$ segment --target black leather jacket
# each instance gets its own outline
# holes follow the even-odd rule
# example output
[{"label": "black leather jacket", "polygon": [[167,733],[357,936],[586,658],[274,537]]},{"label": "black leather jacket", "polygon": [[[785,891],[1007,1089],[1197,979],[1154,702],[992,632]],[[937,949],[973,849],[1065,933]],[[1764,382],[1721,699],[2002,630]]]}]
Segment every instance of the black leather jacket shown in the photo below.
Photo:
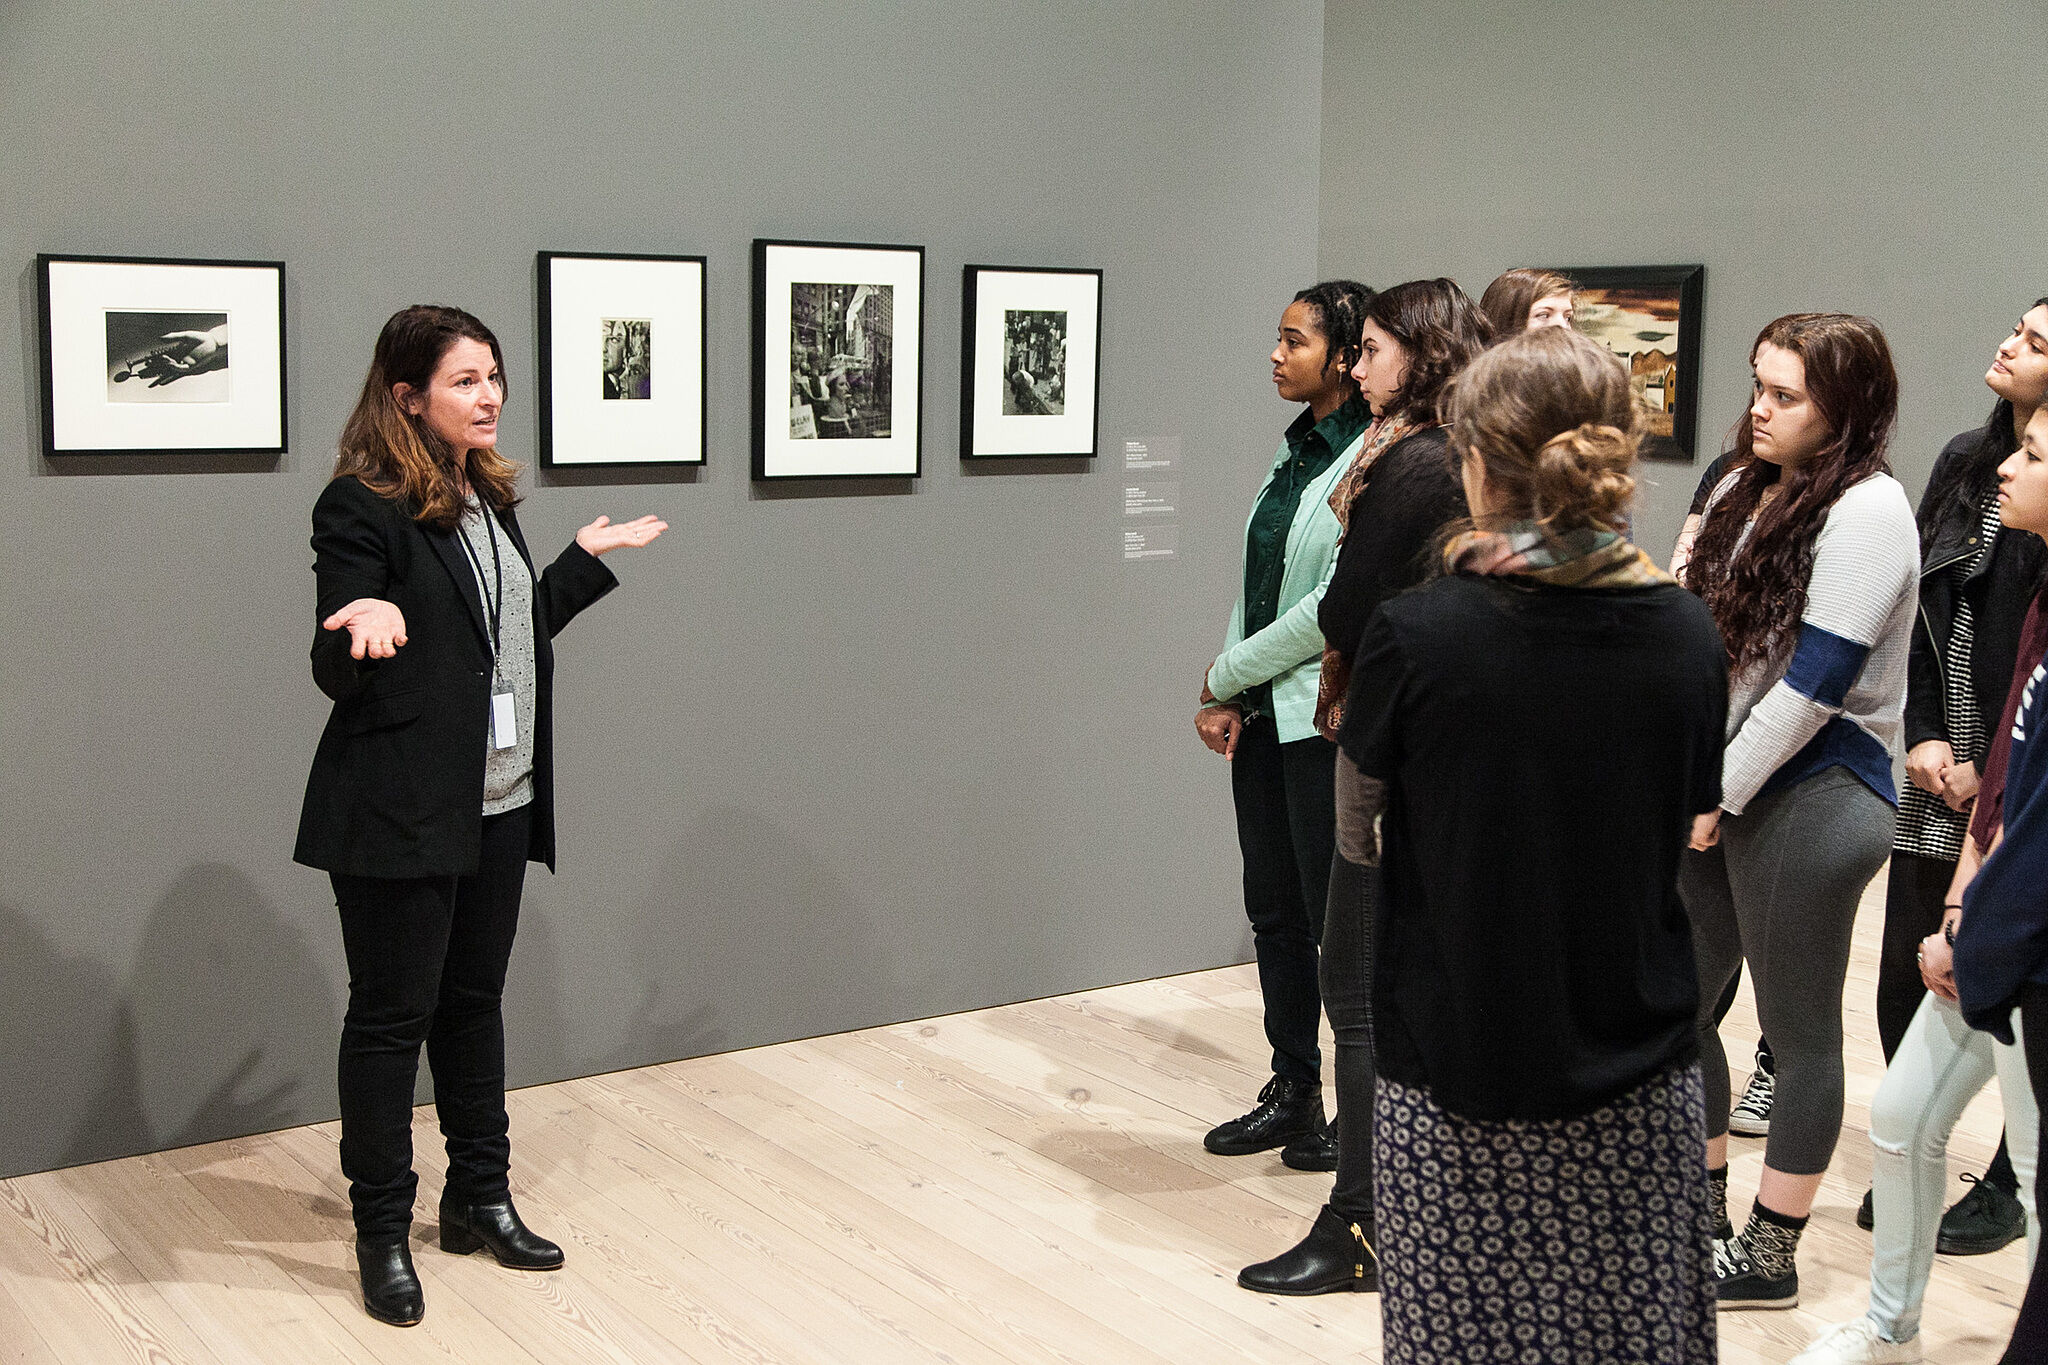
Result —
[{"label": "black leather jacket", "polygon": [[[1930,506],[1924,496],[1918,514],[1926,549],[1922,557],[1918,617],[1909,659],[1909,679],[1903,734],[1908,749],[1930,738],[1954,742],[1945,721],[1943,659],[1954,623],[1958,586],[1950,570],[1956,562],[1978,553],[1982,509],[1949,499],[1939,508]],[[1991,555],[1960,585],[1972,608],[1971,687],[1987,741],[1995,729],[2012,679],[2024,617],[2048,564],[2048,549],[2038,535],[2008,527],[2000,530]],[[1971,459],[1982,429],[1974,428],[1954,436],[1939,455],[1927,486],[1934,488],[1951,462]],[[1983,766],[1986,754],[1957,751],[1956,758]]]}]

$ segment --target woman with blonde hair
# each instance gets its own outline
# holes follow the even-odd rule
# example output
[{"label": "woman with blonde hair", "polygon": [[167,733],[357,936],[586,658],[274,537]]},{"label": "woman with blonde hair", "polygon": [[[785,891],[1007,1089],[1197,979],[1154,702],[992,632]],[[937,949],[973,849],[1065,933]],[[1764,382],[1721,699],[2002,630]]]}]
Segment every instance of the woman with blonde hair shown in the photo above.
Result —
[{"label": "woman with blonde hair", "polygon": [[1716,1357],[1708,1191],[1699,1160],[1705,1097],[1694,1035],[1698,985],[1675,877],[1690,821],[1717,804],[1727,685],[1721,644],[1707,610],[1622,534],[1640,432],[1626,371],[1603,347],[1572,332],[1548,329],[1510,336],[1476,359],[1446,392],[1451,442],[1474,521],[1444,549],[1444,576],[1382,605],[1358,646],[1339,743],[1338,842],[1343,858],[1380,869],[1373,1026],[1378,1075],[1373,1138],[1385,1357],[1387,1362],[1712,1362]]}]

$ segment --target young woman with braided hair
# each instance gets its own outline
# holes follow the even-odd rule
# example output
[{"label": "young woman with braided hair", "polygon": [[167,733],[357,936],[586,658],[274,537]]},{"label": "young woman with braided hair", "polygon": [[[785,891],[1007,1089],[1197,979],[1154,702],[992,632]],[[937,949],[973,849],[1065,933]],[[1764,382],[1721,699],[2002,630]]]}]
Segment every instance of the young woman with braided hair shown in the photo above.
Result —
[{"label": "young woman with braided hair", "polygon": [[[1732,681],[1720,809],[1698,821],[1679,881],[1692,922],[1703,1004],[1697,1030],[1708,1095],[1708,1166],[1716,1197],[1718,1299],[1722,1308],[1790,1308],[1799,1300],[1794,1252],[1840,1132],[1843,1108],[1842,997],[1857,901],[1890,852],[1897,799],[1891,769],[1901,730],[1918,569],[1918,537],[1910,505],[1886,462],[1899,388],[1888,345],[1874,321],[1841,314],[1794,314],[1768,324],[1752,346],[1753,402],[1734,432],[1735,468],[1709,500],[1684,577],[1713,613],[1726,646]],[[1713,1006],[1744,960],[1751,968],[1760,1023],[1775,1053],[1777,1079],[1763,1174],[1750,1219],[1738,1234],[1725,1218],[1730,1089]]]},{"label": "young woman with braided hair", "polygon": [[1708,1203],[1698,1152],[1706,1124],[1694,1031],[1698,987],[1675,877],[1690,822],[1718,802],[1727,670],[1710,613],[1623,534],[1640,431],[1626,370],[1606,349],[1571,331],[1544,329],[1506,338],[1471,363],[1447,392],[1452,449],[1474,519],[1443,551],[1444,575],[1381,606],[1361,636],[1338,744],[1338,841],[1342,857],[1379,870],[1373,1029],[1378,1074],[1373,1138],[1385,1361],[1398,1365],[1645,1361],[1701,1365],[1716,1359]]}]

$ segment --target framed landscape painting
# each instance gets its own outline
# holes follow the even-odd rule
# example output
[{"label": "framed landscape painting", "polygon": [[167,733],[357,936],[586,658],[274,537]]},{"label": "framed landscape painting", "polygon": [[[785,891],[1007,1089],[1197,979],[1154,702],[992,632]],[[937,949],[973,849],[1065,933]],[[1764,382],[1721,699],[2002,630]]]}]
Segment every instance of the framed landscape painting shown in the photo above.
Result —
[{"label": "framed landscape painting", "polygon": [[759,240],[754,242],[754,478],[759,480],[866,477],[913,478],[921,472],[921,401],[924,255],[922,247]]},{"label": "framed landscape painting", "polygon": [[44,455],[283,454],[286,442],[284,263],[43,254],[37,257]]},{"label": "framed landscape painting", "polygon": [[1043,456],[1092,457],[1097,450],[1102,274],[1100,270],[968,265],[964,268],[961,453],[966,458]]},{"label": "framed landscape painting", "polygon": [[1575,282],[1573,327],[1612,350],[1630,369],[1633,388],[1646,414],[1647,432],[1641,449],[1644,458],[1691,462],[1697,453],[1698,385],[1705,266],[1555,267]]}]

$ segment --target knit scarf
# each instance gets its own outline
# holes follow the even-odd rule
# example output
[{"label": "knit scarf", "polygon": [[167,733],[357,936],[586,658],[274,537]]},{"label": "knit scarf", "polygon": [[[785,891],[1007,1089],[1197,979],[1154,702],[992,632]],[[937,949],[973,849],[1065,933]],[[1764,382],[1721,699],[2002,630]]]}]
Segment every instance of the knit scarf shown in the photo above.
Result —
[{"label": "knit scarf", "polygon": [[[1437,424],[1406,415],[1379,419],[1369,428],[1363,448],[1334,486],[1328,502],[1340,525],[1340,542],[1348,535],[1350,514],[1369,477],[1370,471],[1380,456],[1407,437]],[[1322,659],[1314,724],[1323,737],[1334,739],[1342,720],[1343,707],[1351,674],[1351,661],[1326,644]]]},{"label": "knit scarf", "polygon": [[1445,546],[1444,561],[1450,573],[1525,578],[1554,587],[1600,590],[1646,587],[1675,582],[1674,578],[1631,541],[1612,530],[1583,527],[1552,535],[1531,521],[1519,521],[1498,532],[1469,531],[1456,536]]}]

